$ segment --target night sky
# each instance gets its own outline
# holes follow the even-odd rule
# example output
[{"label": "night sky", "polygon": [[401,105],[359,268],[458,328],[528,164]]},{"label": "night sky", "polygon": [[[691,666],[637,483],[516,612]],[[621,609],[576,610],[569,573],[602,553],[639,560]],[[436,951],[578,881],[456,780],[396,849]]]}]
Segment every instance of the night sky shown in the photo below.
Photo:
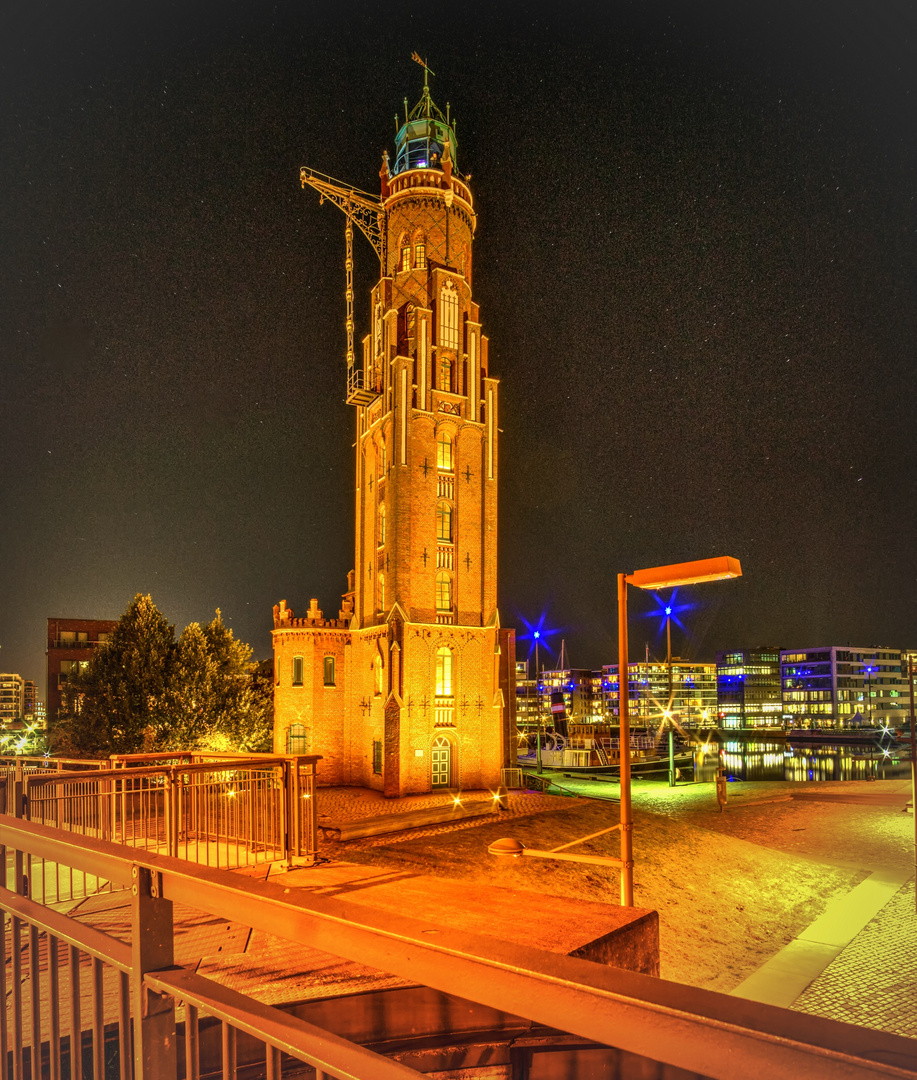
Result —
[{"label": "night sky", "polygon": [[[344,404],[343,215],[298,185],[303,163],[376,193],[381,150],[393,147],[396,111],[418,99],[423,77],[410,52],[428,56],[434,100],[458,118],[457,168],[470,174],[478,211],[474,289],[491,342],[491,371],[502,379],[500,602],[504,624],[545,621],[576,667],[615,661],[615,573],[723,553],[741,559],[743,580],[682,591],[673,651],[701,660],[730,645],[917,644],[914,384],[917,119],[917,7],[904,3],[611,2],[598,4],[150,3],[9,4],[0,22],[0,299],[2,434],[0,441],[0,668],[43,683],[47,617],[119,617],[135,593],[147,591],[176,627],[222,614],[259,657],[270,655],[271,606],[284,597],[300,615],[313,595],[334,616],[352,563],[354,411]],[[631,591],[633,658],[664,648],[652,597]],[[368,290],[378,265],[370,246],[357,234],[357,335],[368,331]]]}]

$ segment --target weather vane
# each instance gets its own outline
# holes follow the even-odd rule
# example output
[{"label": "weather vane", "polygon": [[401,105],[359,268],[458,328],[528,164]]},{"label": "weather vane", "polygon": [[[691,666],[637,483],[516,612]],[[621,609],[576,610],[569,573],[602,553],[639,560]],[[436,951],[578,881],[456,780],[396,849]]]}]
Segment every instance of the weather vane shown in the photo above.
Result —
[{"label": "weather vane", "polygon": [[429,67],[426,61],[420,57],[420,56],[416,51],[412,51],[412,59],[424,68],[425,74],[425,88],[427,85],[427,79],[428,75],[436,76]]}]

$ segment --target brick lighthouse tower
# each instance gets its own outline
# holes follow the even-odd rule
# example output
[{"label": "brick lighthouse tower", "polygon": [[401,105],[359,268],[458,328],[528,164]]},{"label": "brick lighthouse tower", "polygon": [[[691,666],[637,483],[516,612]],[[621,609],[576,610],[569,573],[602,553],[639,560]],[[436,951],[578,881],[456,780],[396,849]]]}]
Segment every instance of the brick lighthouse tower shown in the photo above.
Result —
[{"label": "brick lighthouse tower", "polygon": [[[347,247],[347,399],[356,412],[354,565],[337,619],[325,619],[315,600],[298,619],[283,601],[274,610],[275,750],[322,753],[320,782],[375,787],[391,797],[434,790],[492,787],[500,783],[514,726],[514,632],[501,629],[497,601],[498,381],[489,374],[488,346],[472,291],[472,251],[476,217],[471,190],[458,171],[455,123],[431,101],[426,65],[423,91],[418,104],[398,121],[393,165],[385,155],[378,198],[304,168],[300,178],[345,212]],[[370,240],[380,261],[380,277],[370,296],[370,332],[363,338],[361,360],[353,355],[352,224]]]}]

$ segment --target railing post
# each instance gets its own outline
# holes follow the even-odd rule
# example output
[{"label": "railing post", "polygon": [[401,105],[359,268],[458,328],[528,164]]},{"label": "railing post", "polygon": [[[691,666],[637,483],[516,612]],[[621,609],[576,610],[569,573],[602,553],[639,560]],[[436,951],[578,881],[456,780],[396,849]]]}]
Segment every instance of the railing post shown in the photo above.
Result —
[{"label": "railing post", "polygon": [[167,774],[163,777],[164,785],[164,796],[163,800],[166,853],[173,856],[175,853],[172,840],[173,832],[173,825],[175,814],[175,808],[173,804],[173,785],[171,775]]},{"label": "railing post", "polygon": [[296,834],[295,771],[291,759],[286,759],[281,766],[281,779],[280,808],[281,812],[280,831],[280,838],[282,846],[282,856],[288,867],[293,866],[293,857],[297,853]]},{"label": "railing post", "polygon": [[132,869],[132,916],[130,993],[133,1030],[134,1080],[174,1080],[177,1068],[175,999],[144,987],[144,974],[174,966],[173,903],[163,897],[160,876],[147,868],[135,865]]}]

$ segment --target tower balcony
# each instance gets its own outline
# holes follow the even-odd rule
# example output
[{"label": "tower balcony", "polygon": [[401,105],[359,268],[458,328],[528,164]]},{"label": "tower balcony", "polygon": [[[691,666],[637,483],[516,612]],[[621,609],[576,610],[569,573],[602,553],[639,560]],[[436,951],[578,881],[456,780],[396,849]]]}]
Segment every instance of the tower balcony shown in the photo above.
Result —
[{"label": "tower balcony", "polygon": [[446,569],[450,570],[454,569],[454,548],[450,545],[437,545],[436,564],[437,569]]},{"label": "tower balcony", "polygon": [[451,474],[444,474],[440,473],[438,476],[437,489],[437,498],[454,500],[454,476]]},{"label": "tower balcony", "polygon": [[445,611],[439,610],[436,613],[436,623],[439,625],[453,625],[455,622],[455,615],[454,610]]},{"label": "tower balcony", "polygon": [[434,705],[434,727],[438,728],[455,726],[454,715],[455,709],[454,696],[436,695]]},{"label": "tower balcony", "polygon": [[380,394],[373,388],[365,384],[363,368],[355,365],[348,370],[346,403],[350,405],[361,406],[369,406]]},{"label": "tower balcony", "polygon": [[459,199],[465,203],[470,212],[473,208],[473,199],[469,187],[454,175],[447,177],[441,170],[428,168],[415,168],[392,177],[389,183],[389,197],[408,192],[420,194],[427,192],[451,192]]}]

